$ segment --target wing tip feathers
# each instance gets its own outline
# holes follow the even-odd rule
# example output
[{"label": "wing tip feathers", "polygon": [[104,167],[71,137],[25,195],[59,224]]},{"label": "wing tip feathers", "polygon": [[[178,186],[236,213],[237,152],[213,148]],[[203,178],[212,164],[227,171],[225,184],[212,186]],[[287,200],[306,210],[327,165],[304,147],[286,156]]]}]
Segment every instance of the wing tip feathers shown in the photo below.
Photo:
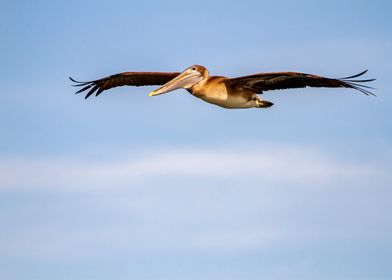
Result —
[{"label": "wing tip feathers", "polygon": [[[360,83],[374,82],[376,79],[372,78],[373,79],[361,79],[363,80],[354,79],[363,75],[368,72],[368,69],[354,75],[338,79],[346,85],[346,87],[352,88],[361,92],[366,95],[371,96],[375,96],[377,95],[370,91],[376,89],[373,87],[361,84]],[[366,90],[369,89],[371,90]]]}]

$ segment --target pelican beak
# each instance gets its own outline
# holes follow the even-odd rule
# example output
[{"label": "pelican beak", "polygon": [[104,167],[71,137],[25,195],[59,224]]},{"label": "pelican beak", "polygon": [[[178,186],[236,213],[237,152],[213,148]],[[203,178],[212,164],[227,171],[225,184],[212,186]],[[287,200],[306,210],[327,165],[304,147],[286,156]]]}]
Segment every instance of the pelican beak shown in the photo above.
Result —
[{"label": "pelican beak", "polygon": [[186,70],[165,84],[161,87],[149,93],[149,96],[154,96],[162,94],[181,88],[189,88],[200,81],[202,78],[199,72],[190,72]]}]

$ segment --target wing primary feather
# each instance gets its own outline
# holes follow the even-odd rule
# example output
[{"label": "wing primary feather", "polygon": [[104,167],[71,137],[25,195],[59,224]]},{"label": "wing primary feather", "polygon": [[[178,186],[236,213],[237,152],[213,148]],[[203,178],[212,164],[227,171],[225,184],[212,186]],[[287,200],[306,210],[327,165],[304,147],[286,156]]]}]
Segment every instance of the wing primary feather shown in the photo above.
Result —
[{"label": "wing primary feather", "polygon": [[339,79],[342,80],[343,80],[355,78],[363,75],[368,72],[368,69],[367,69],[362,72],[352,76],[341,78]]},{"label": "wing primary feather", "polygon": [[361,88],[357,86],[353,86],[354,89],[358,90],[366,95],[370,96],[368,95],[376,96],[375,94],[365,89]]},{"label": "wing primary feather", "polygon": [[96,96],[100,95],[104,90],[101,86],[96,93]]},{"label": "wing primary feather", "polygon": [[376,95],[368,90],[367,90],[363,87],[369,88],[369,87],[361,85],[360,85],[353,83],[346,83],[348,86],[349,87],[359,91],[365,94],[365,95],[369,95],[376,96]]},{"label": "wing primary feather", "polygon": [[69,78],[72,82],[77,83],[72,86],[83,86],[91,83],[91,81],[87,82],[83,82],[77,81],[70,77]]},{"label": "wing primary feather", "polygon": [[99,87],[100,86],[96,85],[92,87],[90,91],[89,91],[85,97],[85,99],[86,99],[96,91]]},{"label": "wing primary feather", "polygon": [[88,89],[93,85],[90,84],[86,86],[74,93],[76,94],[80,93]]},{"label": "wing primary feather", "polygon": [[373,87],[364,85],[356,83],[357,82],[345,82],[345,83],[361,87],[371,89],[376,89]]},{"label": "wing primary feather", "polygon": [[68,78],[73,82],[77,83],[81,83],[83,82],[77,81],[71,77]]},{"label": "wing primary feather", "polygon": [[377,80],[375,79],[358,80],[349,80],[341,79],[342,81],[349,82],[371,82]]}]

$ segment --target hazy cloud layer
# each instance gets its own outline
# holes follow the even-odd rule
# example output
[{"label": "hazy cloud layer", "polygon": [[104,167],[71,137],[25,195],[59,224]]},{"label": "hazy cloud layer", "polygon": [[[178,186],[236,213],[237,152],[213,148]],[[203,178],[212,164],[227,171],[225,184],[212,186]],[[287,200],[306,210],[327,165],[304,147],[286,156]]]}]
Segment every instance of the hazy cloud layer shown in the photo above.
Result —
[{"label": "hazy cloud layer", "polygon": [[260,148],[250,145],[242,147],[229,147],[225,149],[211,150],[206,149],[160,150],[142,153],[135,157],[125,156],[100,162],[87,160],[79,158],[5,158],[0,158],[0,190],[33,189],[64,189],[72,191],[81,190],[98,190],[104,188],[127,188],[137,184],[156,184],[169,183],[173,180],[181,180],[188,182],[210,180],[229,181],[247,184],[251,183],[268,184],[297,184],[315,187],[330,185],[334,185],[340,182],[356,182],[360,184],[374,178],[381,180],[389,179],[389,174],[383,167],[373,163],[362,163],[346,161],[329,156],[322,152],[309,149],[303,147],[271,145],[265,144]]},{"label": "hazy cloud layer", "polygon": [[[392,194],[388,189],[391,176],[382,163],[366,163],[342,160],[338,157],[304,147],[270,144],[264,144],[262,150],[254,145],[246,145],[246,152],[235,146],[217,150],[205,149],[160,150],[143,152],[136,157],[120,156],[99,162],[73,158],[30,159],[26,158],[2,159],[0,165],[0,182],[2,194],[23,192],[43,194],[50,193],[54,198],[32,206],[24,205],[22,209],[15,205],[4,212],[4,221],[0,244],[3,256],[48,259],[54,258],[79,259],[99,257],[114,251],[121,253],[136,252],[142,254],[168,251],[176,252],[251,252],[303,243],[363,240],[387,240],[389,231],[392,227],[387,218],[391,209],[389,202]],[[6,218],[8,211],[12,211],[12,217],[23,222],[21,227],[15,227],[15,222]],[[58,200],[57,194],[69,193],[70,198]],[[14,227],[7,228],[7,220]],[[46,213],[47,208],[55,212]]]}]

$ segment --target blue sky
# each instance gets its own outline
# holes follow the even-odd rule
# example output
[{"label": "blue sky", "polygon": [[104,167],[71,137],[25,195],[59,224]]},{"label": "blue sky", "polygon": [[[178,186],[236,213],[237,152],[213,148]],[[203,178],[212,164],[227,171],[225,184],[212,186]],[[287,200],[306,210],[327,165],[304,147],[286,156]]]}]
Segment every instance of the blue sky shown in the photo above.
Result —
[{"label": "blue sky", "polygon": [[[391,279],[392,225],[392,147],[390,66],[392,43],[391,1],[290,1],[194,2],[174,1],[7,1],[0,11],[1,53],[0,90],[0,279],[250,279],[381,279]],[[182,90],[152,98],[146,95],[155,87],[135,88],[117,88],[87,100],[75,93],[67,76],[80,80],[90,80],[123,71],[180,71],[193,64],[202,64],[214,75],[237,76],[270,71],[297,71],[342,78],[369,68],[368,78],[376,78],[376,97],[369,97],[348,89],[302,89],[266,93],[264,98],[276,104],[270,109],[226,110],[200,101]]]}]

